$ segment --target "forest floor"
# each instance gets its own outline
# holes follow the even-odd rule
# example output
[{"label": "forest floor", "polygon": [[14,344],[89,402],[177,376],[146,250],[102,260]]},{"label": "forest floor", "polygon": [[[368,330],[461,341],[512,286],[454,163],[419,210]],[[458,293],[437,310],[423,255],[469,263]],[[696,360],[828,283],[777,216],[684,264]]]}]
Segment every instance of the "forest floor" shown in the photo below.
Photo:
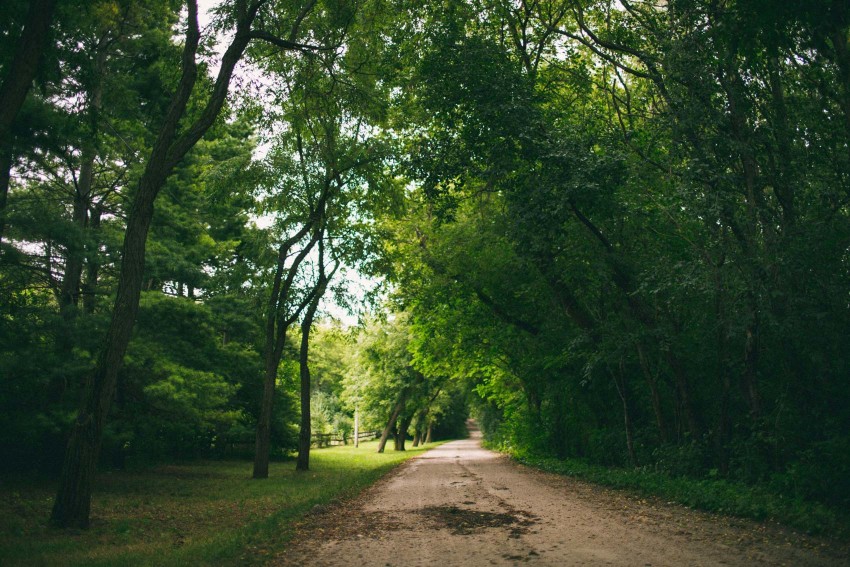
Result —
[{"label": "forest floor", "polygon": [[0,477],[0,566],[126,566],[244,565],[264,564],[289,540],[295,520],[332,502],[351,498],[406,459],[424,452],[426,448],[397,452],[376,453],[377,441],[362,443],[359,449],[349,446],[311,450],[311,471],[296,473],[294,461],[272,462],[268,480],[251,480],[251,461],[194,461],[123,471],[102,472],[98,477],[92,500],[92,524],[89,530],[57,530],[46,524],[55,491],[55,480],[23,477],[17,478]]},{"label": "forest floor", "polygon": [[708,514],[663,501],[644,498],[525,467],[500,454],[483,449],[476,431],[471,439],[445,444],[405,463],[354,500],[313,511],[297,526],[292,546],[278,553],[271,561],[277,565],[345,566],[488,565],[607,565],[640,566],[755,565],[850,565],[850,544],[807,536],[777,525]]}]

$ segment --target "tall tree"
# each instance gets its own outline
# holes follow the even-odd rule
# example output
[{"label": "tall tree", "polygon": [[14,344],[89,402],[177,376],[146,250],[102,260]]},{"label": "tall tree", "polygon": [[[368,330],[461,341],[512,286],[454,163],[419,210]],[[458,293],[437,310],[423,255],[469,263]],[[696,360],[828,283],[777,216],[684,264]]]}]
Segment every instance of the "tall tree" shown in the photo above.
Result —
[{"label": "tall tree", "polygon": [[213,88],[198,117],[189,124],[181,127],[198,78],[199,71],[196,59],[200,42],[197,1],[187,1],[188,15],[180,78],[150,154],[147,160],[128,215],[116,299],[103,349],[94,371],[88,380],[81,408],[72,430],[51,518],[54,524],[65,527],[88,527],[92,481],[96,469],[104,424],[115,392],[117,374],[128,345],[138,307],[143,275],[145,246],[157,196],[175,166],[212,126],[224,105],[234,70],[252,39],[265,40],[283,49],[302,51],[311,47],[296,42],[304,19],[313,7],[311,3],[293,16],[288,38],[281,38],[254,25],[261,10],[273,5],[261,0],[252,2],[245,0],[236,2],[229,17],[234,25],[233,36],[223,55]]}]

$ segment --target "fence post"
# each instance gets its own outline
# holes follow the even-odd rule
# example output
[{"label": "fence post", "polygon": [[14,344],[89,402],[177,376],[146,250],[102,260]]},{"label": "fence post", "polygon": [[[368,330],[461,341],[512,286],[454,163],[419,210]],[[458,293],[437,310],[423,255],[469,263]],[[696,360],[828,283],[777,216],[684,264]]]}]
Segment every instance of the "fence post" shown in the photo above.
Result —
[{"label": "fence post", "polygon": [[359,448],[359,410],[355,407],[354,426],[354,442],[355,448]]}]

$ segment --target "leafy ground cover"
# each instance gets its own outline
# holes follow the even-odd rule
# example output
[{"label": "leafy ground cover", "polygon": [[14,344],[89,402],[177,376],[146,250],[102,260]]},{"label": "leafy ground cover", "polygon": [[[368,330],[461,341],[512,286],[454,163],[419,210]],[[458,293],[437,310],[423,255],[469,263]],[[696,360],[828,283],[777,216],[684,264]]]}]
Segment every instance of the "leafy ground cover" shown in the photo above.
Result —
[{"label": "leafy ground cover", "polygon": [[850,515],[816,502],[793,498],[764,486],[752,486],[719,478],[698,479],[681,476],[672,476],[645,468],[627,469],[589,464],[575,459],[561,459],[522,452],[504,451],[520,463],[545,471],[573,477],[604,486],[636,492],[646,496],[654,496],[696,509],[745,518],[774,521],[809,533],[844,539],[850,538]]},{"label": "leafy ground cover", "polygon": [[352,445],[311,451],[311,471],[297,474],[293,462],[272,463],[268,480],[251,480],[251,463],[243,461],[208,461],[165,465],[141,471],[103,473],[98,479],[92,506],[92,527],[85,531],[64,531],[51,528],[47,522],[56,481],[17,478],[5,479],[0,486],[0,563],[7,565],[149,565],[258,564],[274,550],[280,549],[289,538],[295,521],[316,507],[355,495],[404,460],[423,452],[423,448],[379,454],[375,451],[376,442],[368,442],[355,449]]}]

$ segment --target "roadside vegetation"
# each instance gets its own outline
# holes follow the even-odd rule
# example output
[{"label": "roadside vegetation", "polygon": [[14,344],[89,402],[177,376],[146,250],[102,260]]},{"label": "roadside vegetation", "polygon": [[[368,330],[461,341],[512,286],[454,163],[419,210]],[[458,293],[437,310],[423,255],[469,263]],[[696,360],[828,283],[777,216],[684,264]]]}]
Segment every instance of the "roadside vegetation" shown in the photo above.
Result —
[{"label": "roadside vegetation", "polygon": [[[703,478],[684,476],[675,476],[646,467],[636,468],[624,468],[596,465],[576,459],[564,459],[508,450],[503,451],[522,464],[548,472],[572,477],[592,483],[684,505],[688,507],[700,510],[761,521],[771,521],[800,530],[809,534],[842,540],[850,539],[850,515],[846,509],[792,496],[780,485],[771,484],[751,485],[719,478],[716,473]],[[488,443],[489,448],[499,450],[498,444]]]},{"label": "roadside vegetation", "polygon": [[403,452],[376,453],[377,441],[312,451],[310,472],[296,472],[291,461],[271,462],[268,480],[258,482],[250,478],[250,463],[246,461],[199,461],[162,465],[135,471],[102,472],[98,477],[93,507],[94,522],[88,530],[64,531],[49,527],[48,518],[55,482],[48,479],[11,478],[0,486],[0,556],[4,565],[78,565],[82,566],[167,565],[232,565],[261,564],[284,548],[298,520],[316,507],[354,496],[401,462],[426,450],[424,446]]},{"label": "roadside vegetation", "polygon": [[[380,431],[380,450],[456,435],[472,407],[488,440],[523,455],[540,455],[624,471],[623,478],[691,479],[683,499],[759,517],[782,515],[813,530],[829,524],[825,510],[850,509],[850,31],[848,1],[726,0],[300,0],[95,0],[5,0],[0,28],[0,474],[50,476],[57,486],[52,506],[38,504],[59,528],[85,529],[104,508],[90,508],[98,471],[240,457],[254,459],[253,478],[267,479],[273,459],[298,453],[297,468],[309,471],[312,433],[348,437],[355,429]],[[776,493],[792,504],[774,509],[755,495]],[[738,505],[713,493],[741,493]]]}]

